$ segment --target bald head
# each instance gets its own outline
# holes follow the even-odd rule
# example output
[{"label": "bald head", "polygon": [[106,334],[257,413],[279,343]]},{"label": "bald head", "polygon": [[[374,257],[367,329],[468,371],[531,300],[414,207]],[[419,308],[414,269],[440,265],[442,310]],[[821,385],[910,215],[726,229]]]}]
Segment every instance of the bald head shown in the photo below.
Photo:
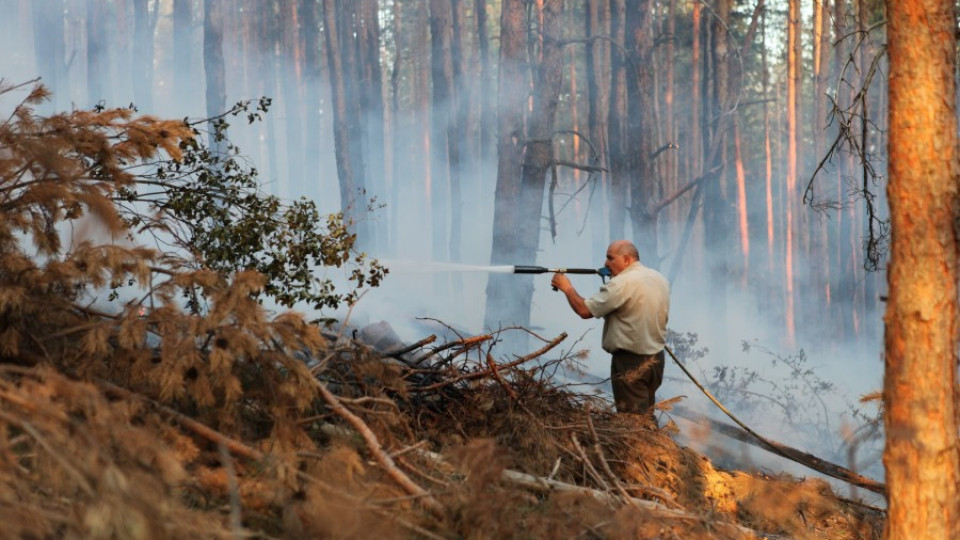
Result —
[{"label": "bald head", "polygon": [[639,260],[639,254],[637,249],[633,243],[627,240],[617,240],[610,244],[609,249],[618,255],[620,255],[628,257],[635,261]]},{"label": "bald head", "polygon": [[609,245],[606,255],[606,259],[605,266],[611,271],[612,275],[616,276],[629,265],[639,260],[639,256],[637,248],[628,240],[617,240]]}]

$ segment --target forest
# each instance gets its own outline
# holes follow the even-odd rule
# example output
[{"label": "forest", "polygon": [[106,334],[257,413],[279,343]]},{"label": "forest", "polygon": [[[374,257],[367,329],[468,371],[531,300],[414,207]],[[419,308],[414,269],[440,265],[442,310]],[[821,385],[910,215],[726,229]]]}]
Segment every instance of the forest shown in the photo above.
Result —
[{"label": "forest", "polygon": [[[580,368],[531,367],[538,378],[555,369],[580,384],[603,372],[589,327],[558,315],[565,307],[540,278],[490,271],[513,263],[596,268],[609,241],[628,237],[639,247],[642,263],[660,270],[671,282],[673,343],[710,389],[754,425],[874,477],[886,475],[887,531],[957,531],[959,508],[925,498],[932,490],[956,495],[956,302],[956,6],[946,1],[658,0],[2,0],[0,77],[7,130],[17,135],[51,133],[113,131],[121,167],[80,147],[81,176],[53,167],[53,177],[92,181],[96,187],[37,192],[13,164],[33,147],[4,140],[6,201],[4,237],[32,236],[41,258],[86,258],[74,274],[56,274],[57,284],[85,308],[45,323],[58,349],[70,350],[66,337],[83,334],[83,350],[102,360],[130,347],[106,341],[105,323],[85,322],[110,310],[84,296],[99,288],[112,289],[110,301],[124,298],[123,282],[150,290],[109,319],[124,329],[146,316],[146,333],[169,337],[164,319],[179,287],[187,310],[219,303],[242,309],[237,290],[264,292],[269,305],[306,311],[308,320],[358,325],[388,318],[408,343],[440,329],[469,352],[466,335],[493,335],[510,369],[556,335],[583,335],[560,358]],[[110,400],[132,390],[198,419],[198,407],[224,406],[214,424],[237,437],[263,435],[263,425],[249,426],[241,408],[281,405],[245,404],[236,393],[261,368],[282,394],[302,385],[363,434],[343,405],[396,397],[388,375],[379,392],[333,395],[286,361],[251,353],[260,339],[273,354],[289,354],[287,338],[319,345],[333,339],[283,318],[268,332],[252,306],[227,316],[215,309],[210,335],[248,332],[245,367],[223,363],[218,341],[204,346],[152,388],[140,363],[102,369],[75,358],[58,376],[140,381],[125,390],[101,385]],[[113,278],[89,276],[92,253],[54,240],[80,214],[100,217],[109,236],[164,244],[159,254],[115,253],[95,267]],[[533,391],[531,375],[513,371],[502,381],[490,350],[475,369],[511,404]],[[45,346],[23,329],[4,333],[4,358]],[[267,432],[293,447],[301,432],[288,410]],[[5,384],[22,389],[48,380],[17,368],[6,372]],[[27,287],[16,269],[34,266],[19,257],[3,269],[5,286]],[[679,400],[696,391],[679,373],[663,387]],[[328,384],[350,388],[357,373],[329,368]],[[438,503],[402,479],[398,485],[436,514]],[[320,228],[302,236],[274,226],[276,220]],[[161,287],[145,274],[178,260]],[[12,325],[21,301],[3,300],[3,321]],[[98,197],[106,192],[119,207],[117,222]],[[5,435],[19,441],[33,432],[23,423]],[[254,268],[265,280],[241,272],[229,286],[228,271]],[[199,381],[212,388],[211,402],[197,399]],[[202,189],[224,190],[216,198],[198,203]],[[282,406],[302,411],[317,406],[294,400]],[[128,149],[140,132],[151,148]],[[191,391],[176,390],[176,377],[188,376]],[[234,447],[256,462],[258,449]],[[344,266],[354,268],[338,278],[327,271]],[[729,460],[739,451],[715,445]],[[772,466],[753,454],[754,468]],[[457,386],[434,381],[421,388]]]}]

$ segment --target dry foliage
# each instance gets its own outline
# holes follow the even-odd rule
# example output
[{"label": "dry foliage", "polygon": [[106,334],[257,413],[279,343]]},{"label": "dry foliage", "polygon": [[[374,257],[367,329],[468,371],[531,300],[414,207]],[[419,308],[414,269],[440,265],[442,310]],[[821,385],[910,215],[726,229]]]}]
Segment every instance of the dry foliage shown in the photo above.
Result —
[{"label": "dry foliage", "polygon": [[[75,112],[48,118],[34,117],[29,106],[45,96],[38,88],[0,128],[0,406],[0,518],[2,538],[164,539],[185,538],[706,538],[879,538],[880,517],[841,502],[821,483],[716,471],[706,459],[676,445],[666,432],[630,415],[613,415],[603,402],[554,387],[548,375],[558,364],[576,360],[556,351],[562,334],[523,358],[495,359],[496,336],[476,336],[426,348],[426,344],[389,354],[308,324],[296,313],[268,315],[252,296],[264,280],[252,271],[226,277],[208,270],[193,270],[144,248],[62,239],[81,216],[93,216],[116,236],[126,233],[109,203],[109,192],[136,180],[125,172],[129,164],[165,152],[175,158],[179,140],[193,135],[178,123],[131,117],[129,111]],[[135,300],[97,311],[84,304],[84,292],[127,281],[149,287],[158,304],[145,313]],[[179,300],[186,290],[201,291],[209,307],[201,314],[184,312]]]}]

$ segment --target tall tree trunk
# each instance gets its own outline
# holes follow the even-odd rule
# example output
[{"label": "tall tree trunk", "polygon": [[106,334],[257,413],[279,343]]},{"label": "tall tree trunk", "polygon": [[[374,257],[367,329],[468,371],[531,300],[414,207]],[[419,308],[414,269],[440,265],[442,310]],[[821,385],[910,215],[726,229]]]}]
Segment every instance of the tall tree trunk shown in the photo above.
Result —
[{"label": "tall tree trunk", "polygon": [[[587,86],[589,110],[588,115],[589,135],[596,153],[590,160],[590,165],[600,166],[603,170],[591,180],[603,188],[598,191],[594,185],[589,188],[595,193],[603,193],[610,183],[608,142],[612,76],[611,69],[611,47],[608,39],[611,34],[611,8],[609,0],[588,0],[587,4],[586,31],[589,38],[586,57]],[[610,240],[605,228],[610,219],[600,220],[606,210],[601,197],[590,196],[591,207],[589,211],[594,224],[592,238],[594,245],[602,246]]]},{"label": "tall tree trunk", "polygon": [[[276,51],[279,38],[278,19],[276,15],[276,0],[257,0],[258,41],[259,45],[256,66],[261,86],[258,90],[264,96],[275,96],[277,91],[277,66]],[[265,116],[264,123],[266,154],[266,170],[270,172],[272,177],[280,176],[279,167],[277,125],[274,113]],[[272,184],[274,188],[273,195],[278,195],[276,184]]]},{"label": "tall tree trunk", "polygon": [[[362,116],[362,129],[365,166],[365,184],[370,199],[375,198],[379,203],[385,197],[384,132],[384,121],[383,82],[380,53],[381,48],[378,6],[377,0],[361,0],[358,4],[357,20],[357,32],[358,54],[360,67],[358,84],[360,101],[359,106]],[[370,249],[378,248],[386,244],[386,228],[371,226]],[[370,224],[378,222],[371,219]]]},{"label": "tall tree trunk", "polygon": [[889,294],[885,318],[884,422],[886,434],[884,461],[888,491],[888,516],[884,533],[885,539],[960,539],[960,458],[957,421],[958,303],[957,233],[960,175],[957,146],[955,59],[956,9],[953,0],[920,0],[913,2],[887,0],[889,75],[889,201],[891,217],[891,260],[888,268]]},{"label": "tall tree trunk", "polygon": [[191,57],[194,49],[193,44],[193,0],[173,0],[173,79],[175,103],[187,103],[191,96],[191,83],[194,79]]},{"label": "tall tree trunk", "polygon": [[691,76],[691,98],[690,149],[687,155],[690,163],[687,168],[689,176],[694,179],[698,177],[703,173],[702,160],[703,151],[701,132],[702,95],[701,84],[701,43],[702,9],[700,2],[693,2],[692,15]]},{"label": "tall tree trunk", "polygon": [[480,68],[479,127],[480,135],[479,156],[484,163],[494,149],[496,142],[496,116],[495,105],[493,100],[496,96],[491,87],[490,47],[489,43],[487,5],[486,0],[474,0],[474,9],[476,21],[478,51]]},{"label": "tall tree trunk", "polygon": [[734,124],[733,138],[737,194],[737,218],[740,246],[740,251],[742,258],[741,285],[746,286],[748,282],[750,257],[750,233],[749,228],[746,177],[741,149],[741,137],[739,113],[735,112],[733,120]]},{"label": "tall tree trunk", "polygon": [[[675,114],[675,68],[677,61],[675,50],[677,42],[676,29],[676,0],[668,0],[665,65],[666,73],[664,87],[664,102],[667,138],[669,142],[679,143],[678,124]],[[666,192],[672,193],[679,189],[679,152],[670,152],[664,157],[665,163],[664,183]],[[679,205],[671,205],[669,209],[669,223],[678,223],[681,215]],[[672,245],[676,240],[676,236],[671,234]]]},{"label": "tall tree trunk", "polygon": [[[226,95],[225,66],[223,52],[223,15],[222,0],[204,0],[203,47],[204,66],[206,87],[205,95],[206,115],[211,118],[223,114],[226,109]],[[210,148],[218,154],[223,154],[222,141],[217,141],[212,128],[208,139]]]},{"label": "tall tree trunk", "polygon": [[786,205],[786,223],[785,227],[786,241],[785,277],[786,321],[787,338],[790,344],[795,341],[795,324],[794,261],[798,250],[796,245],[797,217],[798,148],[799,138],[798,97],[800,78],[798,50],[800,22],[800,0],[788,0],[787,54],[787,132],[788,146],[787,150]]},{"label": "tall tree trunk", "polygon": [[154,51],[153,32],[154,28],[151,22],[149,5],[151,0],[133,0],[134,16],[134,33],[132,47],[131,68],[130,72],[133,85],[134,103],[142,111],[153,111],[153,61]]},{"label": "tall tree trunk", "polygon": [[[64,109],[69,100],[69,92],[67,76],[65,68],[64,7],[63,0],[31,1],[35,62],[43,83],[53,94],[50,106],[59,111]],[[40,108],[47,109],[48,105]]]},{"label": "tall tree trunk", "polygon": [[431,138],[432,142],[434,163],[432,181],[434,208],[436,212],[433,217],[433,256],[435,260],[449,260],[449,247],[453,240],[448,237],[452,216],[451,202],[452,184],[460,181],[451,159],[456,155],[458,159],[459,146],[451,127],[454,121],[455,99],[453,88],[453,62],[451,54],[451,46],[453,37],[452,16],[450,0],[430,0],[432,100],[433,104]]},{"label": "tall tree trunk", "polygon": [[92,107],[101,102],[106,103],[110,100],[107,90],[111,85],[103,83],[108,82],[108,73],[107,66],[109,62],[109,50],[106,43],[106,26],[104,22],[106,18],[104,0],[88,0],[85,25],[87,41],[87,106]]},{"label": "tall tree trunk", "polygon": [[[521,247],[519,200],[522,192],[520,177],[522,159],[526,136],[524,128],[526,92],[522,91],[528,85],[524,0],[503,0],[501,5],[498,106],[498,168],[495,194],[491,264],[531,264],[534,259],[524,260],[519,257],[526,256]],[[486,294],[485,327],[492,329],[527,321],[529,316],[528,305],[524,305],[523,299],[532,297],[533,278],[525,275],[507,276],[490,274]]]},{"label": "tall tree trunk", "polygon": [[627,3],[626,40],[630,68],[627,75],[628,103],[628,140],[627,175],[629,179],[630,213],[633,240],[645,265],[654,268],[659,268],[659,256],[656,206],[662,198],[662,191],[653,158],[654,151],[658,142],[656,138],[655,105],[656,98],[654,72],[653,0],[632,0]]},{"label": "tall tree trunk", "polygon": [[321,195],[324,191],[323,180],[321,176],[320,159],[324,146],[321,112],[323,105],[321,101],[321,73],[319,5],[317,0],[300,0],[301,35],[303,46],[303,100],[305,131],[303,164],[304,174],[303,181],[304,187],[309,188],[312,194]]},{"label": "tall tree trunk", "polygon": [[733,54],[729,45],[728,27],[733,4],[731,0],[717,0],[710,28],[713,46],[709,59],[713,69],[713,77],[709,86],[710,92],[706,97],[709,109],[709,150],[704,169],[718,171],[705,181],[703,216],[705,245],[720,248],[711,250],[705,255],[709,261],[707,271],[719,285],[714,292],[719,313],[724,313],[726,308],[726,286],[734,277],[734,253],[736,222],[734,211],[736,206],[728,187],[728,160],[731,126],[729,111],[734,101],[730,80],[730,65]]},{"label": "tall tree trunk", "polygon": [[[451,104],[453,113],[448,146],[449,160],[451,169],[450,198],[451,217],[449,246],[450,260],[456,262],[461,261],[462,229],[462,216],[464,212],[464,187],[468,183],[471,187],[480,180],[476,175],[476,152],[471,151],[475,146],[471,100],[470,86],[468,82],[469,50],[469,33],[465,23],[465,7],[462,0],[451,0],[451,10],[453,35],[451,40],[452,84],[454,99]],[[460,289],[458,274],[453,276],[455,289]]]},{"label": "tall tree trunk", "polygon": [[770,115],[769,110],[769,71],[767,61],[766,22],[766,11],[762,13],[761,30],[761,56],[764,135],[765,204],[766,213],[766,267],[769,276],[774,276],[776,255],[775,248],[775,215],[773,207],[773,164],[771,142]]},{"label": "tall tree trunk", "polygon": [[612,83],[609,118],[609,190],[607,196],[609,208],[609,230],[610,240],[625,238],[626,204],[629,184],[627,175],[628,135],[627,61],[625,56],[626,8],[624,0],[611,0],[611,38],[614,51],[611,56]]},{"label": "tall tree trunk", "polygon": [[301,76],[302,58],[300,45],[298,4],[297,0],[281,0],[280,24],[282,52],[280,56],[281,64],[281,93],[283,101],[284,127],[285,125],[286,174],[280,178],[280,195],[289,198],[291,186],[302,182],[304,177],[302,157],[304,153],[301,118],[303,114],[301,96],[300,92],[302,87]]},{"label": "tall tree trunk", "polygon": [[348,28],[341,28],[337,22],[345,19],[339,16],[339,0],[323,0],[323,15],[328,62],[330,69],[331,93],[334,122],[334,138],[338,176],[340,187],[341,210],[349,227],[356,232],[358,241],[362,245],[366,245],[368,240],[367,232],[360,214],[364,206],[362,195],[363,191],[363,174],[362,162],[358,160],[360,140],[356,135],[359,111],[355,104],[355,97],[351,101],[348,90],[352,93],[354,84],[347,80],[347,66],[354,65],[352,52],[353,44],[349,42],[353,33],[352,19],[348,21]]},{"label": "tall tree trunk", "polygon": [[[526,95],[516,89],[526,87],[527,75],[524,54],[524,32],[526,27],[522,0],[505,0],[501,20],[500,134],[498,179],[495,197],[492,264],[525,264],[535,261],[539,244],[546,175],[553,163],[553,134],[555,117],[562,85],[562,49],[560,43],[560,22],[564,9],[564,1],[554,1],[544,4],[543,15],[541,61],[535,65],[533,81],[533,104],[528,133],[524,134],[522,113]],[[528,325],[533,288],[532,280],[523,276],[492,274],[488,280],[486,325],[493,328],[506,324]],[[524,346],[524,339],[517,339],[516,346]]]}]

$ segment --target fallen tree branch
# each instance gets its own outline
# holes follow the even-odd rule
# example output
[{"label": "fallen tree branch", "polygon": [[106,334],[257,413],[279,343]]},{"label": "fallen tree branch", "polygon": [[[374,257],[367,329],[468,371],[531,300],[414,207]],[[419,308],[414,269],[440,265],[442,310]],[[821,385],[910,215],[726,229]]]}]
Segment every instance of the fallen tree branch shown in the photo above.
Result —
[{"label": "fallen tree branch", "polygon": [[[707,397],[746,433],[740,433],[736,428],[705,417],[699,417],[697,421],[707,422],[720,432],[736,438],[749,436],[760,446],[775,454],[799,463],[828,476],[847,482],[882,495],[886,496],[886,489],[885,485],[841,466],[829,462],[807,453],[768,439],[756,433],[719,402],[693,375],[676,357],[670,348],[664,348],[675,362],[701,391]],[[739,439],[749,443],[747,439]]]},{"label": "fallen tree branch", "polygon": [[353,429],[363,437],[368,449],[387,474],[393,480],[410,495],[418,498],[425,507],[436,514],[440,514],[442,510],[440,503],[399,469],[388,453],[384,451],[376,436],[363,420],[349,411],[329,389],[319,380],[312,378],[310,380],[321,396],[335,413],[349,423]]},{"label": "fallen tree branch", "polygon": [[[456,383],[462,381],[485,377],[492,375],[492,370],[486,370],[462,374],[445,381],[438,382],[427,386],[411,388],[411,391],[422,392],[436,390]],[[529,354],[507,363],[499,365],[497,369],[501,369],[513,367],[538,357],[555,347],[567,337],[567,333],[561,333],[559,336],[540,349]]]}]

